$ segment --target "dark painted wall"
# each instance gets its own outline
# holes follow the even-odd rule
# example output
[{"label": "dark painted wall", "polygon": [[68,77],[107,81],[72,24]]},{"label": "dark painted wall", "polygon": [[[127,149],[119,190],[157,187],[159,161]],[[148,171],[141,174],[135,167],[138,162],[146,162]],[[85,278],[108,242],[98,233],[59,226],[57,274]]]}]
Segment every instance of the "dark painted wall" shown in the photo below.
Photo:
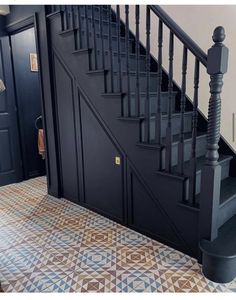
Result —
[{"label": "dark painted wall", "polygon": [[6,17],[4,16],[0,16],[0,36],[4,35],[5,31],[5,27]]},{"label": "dark painted wall", "polygon": [[10,14],[6,16],[6,24],[7,26],[13,23],[18,22],[33,15],[34,15],[35,12],[38,12],[43,9],[43,6],[41,5],[10,5]]},{"label": "dark painted wall", "polygon": [[[8,47],[1,47],[1,53],[4,63],[8,60],[8,67],[4,69],[9,79],[7,89],[5,101],[9,108],[8,128],[12,136],[7,137],[11,144],[10,144],[16,151],[11,155],[11,148],[7,149],[6,137],[4,144],[5,148],[2,147],[1,158],[5,163],[2,167],[6,168],[6,162],[9,161],[8,168],[12,170],[12,176],[1,178],[0,185],[22,180],[22,172],[19,172],[19,166],[23,165],[25,179],[39,175],[45,174],[45,163],[38,154],[37,143],[37,130],[35,129],[34,122],[37,116],[42,114],[41,109],[41,96],[39,80],[39,73],[34,73],[30,71],[29,53],[37,53],[36,49],[35,36],[28,34],[24,34],[21,30],[29,28],[29,26],[37,25],[34,17],[36,13],[40,14],[44,6],[34,5],[29,6],[15,5],[10,7],[10,14],[6,16],[0,16],[0,35],[4,36],[3,41],[5,46],[8,40]],[[12,36],[11,40],[12,44],[12,56],[14,63],[10,59],[9,36]],[[21,145],[21,151],[18,149],[20,144],[17,144],[16,131],[14,130],[18,130],[18,138],[20,135]],[[18,107],[19,116],[18,121],[12,117],[16,113],[15,107]],[[13,84],[15,78],[16,87],[10,87],[9,81]],[[10,74],[11,66],[15,68],[11,69],[16,72]],[[5,126],[6,120],[1,120],[1,123]],[[11,157],[7,155],[8,151]]]}]

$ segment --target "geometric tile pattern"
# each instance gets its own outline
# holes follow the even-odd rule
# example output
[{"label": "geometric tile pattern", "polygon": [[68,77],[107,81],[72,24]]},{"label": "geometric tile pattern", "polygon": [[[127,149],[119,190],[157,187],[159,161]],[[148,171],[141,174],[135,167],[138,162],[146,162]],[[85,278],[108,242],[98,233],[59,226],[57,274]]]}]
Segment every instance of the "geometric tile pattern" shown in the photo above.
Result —
[{"label": "geometric tile pattern", "polygon": [[201,272],[201,267],[195,259],[123,226],[106,218],[64,199],[57,199],[47,194],[45,176],[34,179],[6,186],[0,188],[0,291],[11,292],[153,292],[236,292],[236,281],[226,284],[216,284],[206,279]]}]

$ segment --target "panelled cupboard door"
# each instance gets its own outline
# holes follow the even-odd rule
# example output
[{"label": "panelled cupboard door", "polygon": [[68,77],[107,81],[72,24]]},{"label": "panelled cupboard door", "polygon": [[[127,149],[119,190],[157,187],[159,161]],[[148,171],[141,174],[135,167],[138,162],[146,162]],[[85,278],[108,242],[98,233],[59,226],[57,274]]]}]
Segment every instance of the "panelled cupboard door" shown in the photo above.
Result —
[{"label": "panelled cupboard door", "polygon": [[84,170],[85,202],[88,207],[116,220],[122,222],[124,221],[124,186],[123,182],[124,166],[124,159],[106,130],[95,116],[92,111],[82,97],[80,97],[81,101],[82,145],[83,143]]},{"label": "panelled cupboard door", "polygon": [[17,114],[15,102],[13,79],[10,50],[9,39],[8,37],[0,37],[0,79],[2,79],[6,88],[7,89],[0,94],[0,186],[12,183],[21,181],[23,175],[22,171],[21,156],[19,138],[18,126],[17,121]]},{"label": "panelled cupboard door", "polygon": [[78,204],[79,199],[78,176],[78,158],[76,140],[75,106],[74,104],[75,98],[73,84],[73,79],[64,66],[60,60],[55,55],[53,60],[54,64],[55,95],[57,118],[58,139],[59,143],[60,163],[60,168],[61,186],[62,196]]}]

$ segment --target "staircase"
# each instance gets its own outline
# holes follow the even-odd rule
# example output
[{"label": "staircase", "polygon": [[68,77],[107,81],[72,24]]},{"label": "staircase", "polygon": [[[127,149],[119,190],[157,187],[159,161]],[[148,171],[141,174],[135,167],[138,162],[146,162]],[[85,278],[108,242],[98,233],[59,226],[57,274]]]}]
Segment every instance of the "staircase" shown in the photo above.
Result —
[{"label": "staircase", "polygon": [[[120,152],[127,158],[129,167],[145,188],[147,199],[131,217],[128,211],[125,218],[112,218],[128,226],[166,243],[197,258],[202,262],[204,275],[215,282],[229,282],[236,277],[236,173],[235,168],[236,156],[227,144],[220,136],[220,115],[221,93],[223,75],[227,70],[228,50],[223,43],[225,36],[223,27],[217,27],[213,34],[213,45],[206,54],[159,6],[149,4],[146,8],[146,46],[141,45],[140,39],[140,7],[135,5],[136,32],[132,33],[129,28],[129,6],[125,5],[125,20],[121,21],[119,4],[115,11],[109,6],[101,5],[97,6],[46,6],[46,15],[50,38],[52,59],[61,63],[76,84],[81,97],[85,99],[93,113],[105,123],[101,126],[109,128],[109,133],[120,148]],[[203,117],[198,108],[199,66],[209,74],[210,90],[208,120]],[[177,38],[183,44],[182,74],[182,85],[178,87],[173,78],[174,43]],[[192,84],[194,97],[191,102],[186,93],[186,87],[189,53],[195,57],[194,80]],[[157,58],[150,55],[150,30],[151,18],[158,19]],[[162,65],[163,40],[169,42],[169,69],[165,71]],[[163,39],[164,27],[168,27],[169,33],[168,39]],[[166,218],[164,223],[158,221],[158,213]],[[136,214],[142,214],[142,218]]]}]

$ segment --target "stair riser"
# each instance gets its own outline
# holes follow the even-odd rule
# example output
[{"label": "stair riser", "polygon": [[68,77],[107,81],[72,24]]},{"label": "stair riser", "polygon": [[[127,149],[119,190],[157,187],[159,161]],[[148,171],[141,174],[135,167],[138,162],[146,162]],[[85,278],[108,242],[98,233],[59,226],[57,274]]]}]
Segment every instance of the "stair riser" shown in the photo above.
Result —
[{"label": "stair riser", "polygon": [[[132,71],[136,71],[136,59],[134,55],[130,56],[129,57],[129,70]],[[145,72],[146,68],[146,62],[145,57],[141,56],[139,60],[139,71],[141,72]],[[121,69],[122,71],[126,71],[127,67],[126,60],[126,58],[123,54],[121,57]],[[116,53],[113,57],[114,70],[116,73],[119,69],[118,64],[118,57]],[[106,51],[105,58],[105,67],[108,69],[110,66],[109,56],[107,52]],[[98,58],[101,62],[101,58],[99,53]]]},{"label": "stair riser", "polygon": [[[155,75],[150,75],[150,80],[149,91],[152,92],[156,92],[157,90],[157,76]],[[139,80],[140,92],[146,92],[146,76],[144,75],[140,75]],[[134,74],[130,74],[130,92],[135,92],[136,90],[136,75]],[[116,92],[120,92],[119,87],[119,76],[116,74],[114,74],[113,79],[114,87],[114,91]],[[126,74],[122,74],[121,78],[122,82],[122,87],[124,91],[127,91],[127,78]],[[108,79],[108,91],[110,87],[110,72],[107,77]]]},{"label": "stair riser", "polygon": [[[206,146],[207,145],[206,136],[200,136],[197,138],[196,145],[196,157],[200,157],[206,154]],[[186,161],[190,160],[191,154],[192,140],[186,140],[184,146],[184,161]],[[172,146],[172,166],[176,166],[178,161],[178,143],[173,143]],[[165,167],[165,152],[166,154],[165,147],[162,152],[162,165],[164,169]]]},{"label": "stair riser", "polygon": [[[106,17],[103,21],[103,29],[102,27],[103,34],[109,35],[109,27]],[[111,24],[111,34],[115,36],[117,36],[117,32],[118,33],[116,24]],[[97,34],[100,34],[100,24],[99,20],[95,20],[95,30]],[[81,23],[81,29],[84,30],[85,30],[86,27],[86,23],[84,18],[82,18]],[[88,28],[91,33],[93,29],[91,19],[88,19]],[[120,33],[121,35],[121,32]]]},{"label": "stair riser", "polygon": [[[129,58],[129,70],[132,71],[136,71],[136,59],[135,55],[130,55]],[[145,72],[146,70],[146,59],[144,56],[140,56],[139,59],[139,71],[141,72]],[[119,72],[118,57],[117,53],[113,53],[113,68],[114,72]],[[109,69],[110,67],[110,62],[109,51],[105,51],[104,55],[105,63],[105,69]],[[126,71],[127,69],[126,58],[125,54],[122,54],[121,57],[121,71]],[[102,69],[102,59],[101,52],[98,48],[97,53],[97,55],[98,69]]]},{"label": "stair riser", "polygon": [[[221,163],[220,164],[222,168],[221,171],[221,176],[222,176],[221,180],[223,180],[229,176],[229,172],[230,160],[228,160]],[[196,195],[200,193],[201,189],[201,170],[199,170],[196,174]],[[188,181],[186,184],[186,194],[187,198],[185,199],[188,199],[188,192],[189,190],[188,185]]]},{"label": "stair riser", "polygon": [[220,207],[219,212],[220,218],[218,218],[218,228],[219,228],[232,217],[236,214],[236,196],[235,196],[227,203],[226,203]]},{"label": "stair riser", "polygon": [[[163,113],[167,113],[168,101],[168,94],[166,93],[162,93],[161,96],[161,112]],[[150,99],[150,113],[152,114],[156,114],[157,100],[156,96],[151,96]],[[140,99],[140,113],[142,117],[145,113],[145,104],[146,98],[143,94]],[[131,95],[131,116],[135,116],[136,98],[134,95]],[[124,98],[123,103],[124,114],[125,116],[128,115],[127,113],[128,99],[127,94]],[[175,107],[176,99],[175,101],[176,96],[175,93],[172,97],[172,111],[175,112]]]},{"label": "stair riser", "polygon": [[[179,134],[181,121],[179,116],[173,116],[172,120],[173,130],[173,135]],[[191,132],[191,128],[192,116],[190,115],[185,115],[184,122],[185,125],[184,132],[187,133]],[[162,124],[161,137],[165,137],[166,135],[167,124],[167,120],[166,116],[164,119],[162,116]],[[153,119],[152,118],[150,127],[151,135],[151,139],[154,140],[155,136],[155,119]]]},{"label": "stair riser", "polygon": [[[94,11],[94,18],[96,26],[97,27],[98,27],[100,18],[100,10],[99,8],[95,8]],[[67,15],[68,24],[67,22],[68,27],[67,29],[73,28],[72,27],[72,13],[70,9]],[[80,10],[81,24],[82,26],[85,22],[85,16],[84,7],[82,6],[80,6]],[[78,17],[78,13],[77,9],[74,9],[74,21],[75,27],[77,27],[79,26]],[[89,7],[87,11],[88,19],[88,23],[90,27],[91,25],[92,11]],[[108,15],[106,10],[103,10],[103,12],[102,17],[105,24],[105,26],[108,19]],[[112,27],[116,27],[116,25],[112,23]]]},{"label": "stair riser", "polygon": [[[104,50],[110,52],[109,49],[109,41],[108,36],[104,36],[103,42],[104,48]],[[118,46],[117,38],[113,36],[112,39],[112,49],[117,52]],[[126,52],[126,48],[125,41],[122,37],[120,40],[120,51],[122,52]],[[102,41],[97,36],[96,40],[96,44],[97,50],[101,50],[102,48]],[[134,42],[131,40],[129,40],[129,53],[133,53],[134,51]],[[93,35],[90,32],[89,37],[89,43],[90,47],[93,47],[94,41]],[[84,32],[82,32],[82,45],[86,45],[86,37]],[[78,40],[79,42],[79,39]]]}]

